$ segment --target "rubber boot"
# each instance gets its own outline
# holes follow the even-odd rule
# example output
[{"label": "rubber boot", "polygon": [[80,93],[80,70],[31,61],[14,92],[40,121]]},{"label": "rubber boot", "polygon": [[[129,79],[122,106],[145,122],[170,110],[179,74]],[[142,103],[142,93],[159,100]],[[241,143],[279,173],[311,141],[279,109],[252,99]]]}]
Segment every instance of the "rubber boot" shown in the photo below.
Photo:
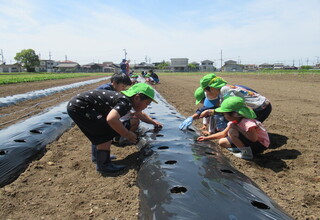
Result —
[{"label": "rubber boot", "polygon": [[97,151],[96,147],[97,146],[92,144],[91,147],[91,159],[93,163],[96,163],[96,152],[97,154],[96,150]]},{"label": "rubber boot", "polygon": [[119,171],[125,168],[127,166],[123,165],[116,165],[112,163],[111,162],[110,155],[110,151],[106,150],[97,150],[96,156],[97,166],[97,171],[101,173],[111,173]]},{"label": "rubber boot", "polygon": [[[91,158],[93,163],[94,163],[98,162],[96,160],[96,156],[97,150],[96,145],[93,145],[92,143],[91,148]],[[118,158],[117,157],[116,155],[111,154],[110,157],[111,160],[114,159]]]}]

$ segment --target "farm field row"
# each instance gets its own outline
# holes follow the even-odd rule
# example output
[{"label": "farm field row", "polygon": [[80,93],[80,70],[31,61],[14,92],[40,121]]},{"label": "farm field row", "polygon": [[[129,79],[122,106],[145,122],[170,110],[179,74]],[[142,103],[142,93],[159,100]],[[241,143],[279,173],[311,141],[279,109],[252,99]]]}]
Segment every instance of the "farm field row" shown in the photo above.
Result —
[{"label": "farm field row", "polygon": [[[125,148],[112,147],[113,153],[117,155],[119,160],[130,167],[127,171],[111,178],[103,178],[96,173],[94,165],[90,160],[90,143],[75,126],[64,134],[56,141],[48,145],[46,154],[38,160],[33,161],[28,168],[15,182],[0,189],[1,209],[0,219],[38,218],[53,219],[106,219],[110,218],[127,219],[135,219],[139,210],[139,190],[136,184],[137,169],[136,158],[137,152],[134,146],[129,146]],[[273,106],[273,111],[265,124],[271,136],[272,144],[271,148],[252,162],[244,161],[234,157],[224,150],[223,152],[237,169],[249,177],[287,212],[297,219],[316,219],[320,214],[320,176],[318,159],[320,155],[318,134],[319,130],[320,102],[317,93],[320,83],[320,75],[293,75],[289,74],[269,75],[226,75],[221,76],[232,84],[242,84],[253,88],[270,99]],[[198,86],[201,75],[175,75],[160,74],[161,83],[155,86],[156,90],[183,115],[189,116],[197,109],[194,103],[193,92]],[[39,112],[46,108],[68,100],[77,93],[95,88],[102,83],[98,83],[74,89],[35,101],[28,101],[9,107],[0,109],[0,115],[28,108],[35,112]],[[81,80],[87,80],[91,78],[84,78],[65,79],[7,85],[0,85],[0,96],[5,96],[77,82]],[[0,123],[20,117],[26,114],[25,110],[8,119],[0,118]],[[200,126],[200,121],[195,124]]]}]

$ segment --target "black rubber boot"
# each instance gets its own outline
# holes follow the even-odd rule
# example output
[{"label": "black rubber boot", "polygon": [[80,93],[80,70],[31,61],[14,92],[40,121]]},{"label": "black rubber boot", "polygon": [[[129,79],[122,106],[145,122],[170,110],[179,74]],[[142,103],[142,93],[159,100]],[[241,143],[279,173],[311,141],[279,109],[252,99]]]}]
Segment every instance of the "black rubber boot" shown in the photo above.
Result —
[{"label": "black rubber boot", "polygon": [[[97,148],[96,148],[97,146],[92,144],[91,147],[91,159],[93,163],[97,163],[96,155],[97,153]],[[113,160],[111,159],[116,159],[117,157],[116,155],[110,154],[110,159]]]},{"label": "black rubber boot", "polygon": [[96,152],[97,154],[96,150],[97,151],[96,147],[97,146],[92,144],[91,147],[91,159],[93,163],[96,163]]},{"label": "black rubber boot", "polygon": [[97,171],[101,173],[112,173],[117,172],[125,168],[127,166],[123,165],[116,165],[111,163],[110,155],[110,151],[104,150],[97,150],[96,156],[97,160]]}]

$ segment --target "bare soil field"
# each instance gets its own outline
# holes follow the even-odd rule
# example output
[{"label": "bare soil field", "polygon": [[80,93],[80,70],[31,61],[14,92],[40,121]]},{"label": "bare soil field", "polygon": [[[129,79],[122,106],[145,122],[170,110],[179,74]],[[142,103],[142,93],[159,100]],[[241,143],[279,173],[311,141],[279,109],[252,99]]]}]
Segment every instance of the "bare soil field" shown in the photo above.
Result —
[{"label": "bare soil field", "polygon": [[[0,189],[0,219],[137,219],[139,211],[139,189],[136,183],[136,179],[139,165],[137,159],[139,153],[134,145],[123,148],[112,146],[112,153],[117,155],[116,162],[127,165],[128,169],[109,177],[103,177],[97,173],[90,157],[90,143],[77,127],[73,127],[57,140],[46,147],[46,152],[31,163],[23,173],[12,183],[7,185]],[[251,87],[267,97],[272,102],[273,110],[269,117],[264,123],[270,135],[271,145],[263,154],[258,156],[252,161],[246,161],[235,157],[224,149],[222,151],[233,166],[253,180],[261,189],[287,212],[296,219],[320,219],[320,173],[319,169],[320,143],[319,127],[320,115],[320,99],[318,93],[320,86],[320,75],[220,75],[231,84],[241,84]],[[197,107],[193,95],[194,91],[199,85],[200,76],[160,76],[161,83],[155,86],[156,90],[183,115],[188,116],[194,113]],[[16,112],[5,117],[0,117],[0,129],[8,126],[42,111],[46,108],[68,100],[79,92],[90,90],[106,82],[101,82],[58,93],[51,96],[24,102],[8,107],[0,108],[0,115]],[[6,96],[92,79],[91,77],[82,78],[7,85],[0,85],[0,97]],[[200,128],[201,119],[194,124]]]}]

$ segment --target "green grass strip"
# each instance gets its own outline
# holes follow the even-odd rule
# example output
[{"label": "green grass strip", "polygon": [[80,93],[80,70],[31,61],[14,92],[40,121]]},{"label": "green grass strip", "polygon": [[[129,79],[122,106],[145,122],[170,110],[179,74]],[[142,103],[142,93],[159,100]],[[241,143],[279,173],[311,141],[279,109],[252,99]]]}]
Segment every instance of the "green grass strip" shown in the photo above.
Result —
[{"label": "green grass strip", "polygon": [[0,85],[3,84],[10,84],[27,82],[31,82],[47,80],[63,79],[70,78],[84,77],[95,76],[109,76],[113,74],[111,73],[1,73],[0,76]]}]

